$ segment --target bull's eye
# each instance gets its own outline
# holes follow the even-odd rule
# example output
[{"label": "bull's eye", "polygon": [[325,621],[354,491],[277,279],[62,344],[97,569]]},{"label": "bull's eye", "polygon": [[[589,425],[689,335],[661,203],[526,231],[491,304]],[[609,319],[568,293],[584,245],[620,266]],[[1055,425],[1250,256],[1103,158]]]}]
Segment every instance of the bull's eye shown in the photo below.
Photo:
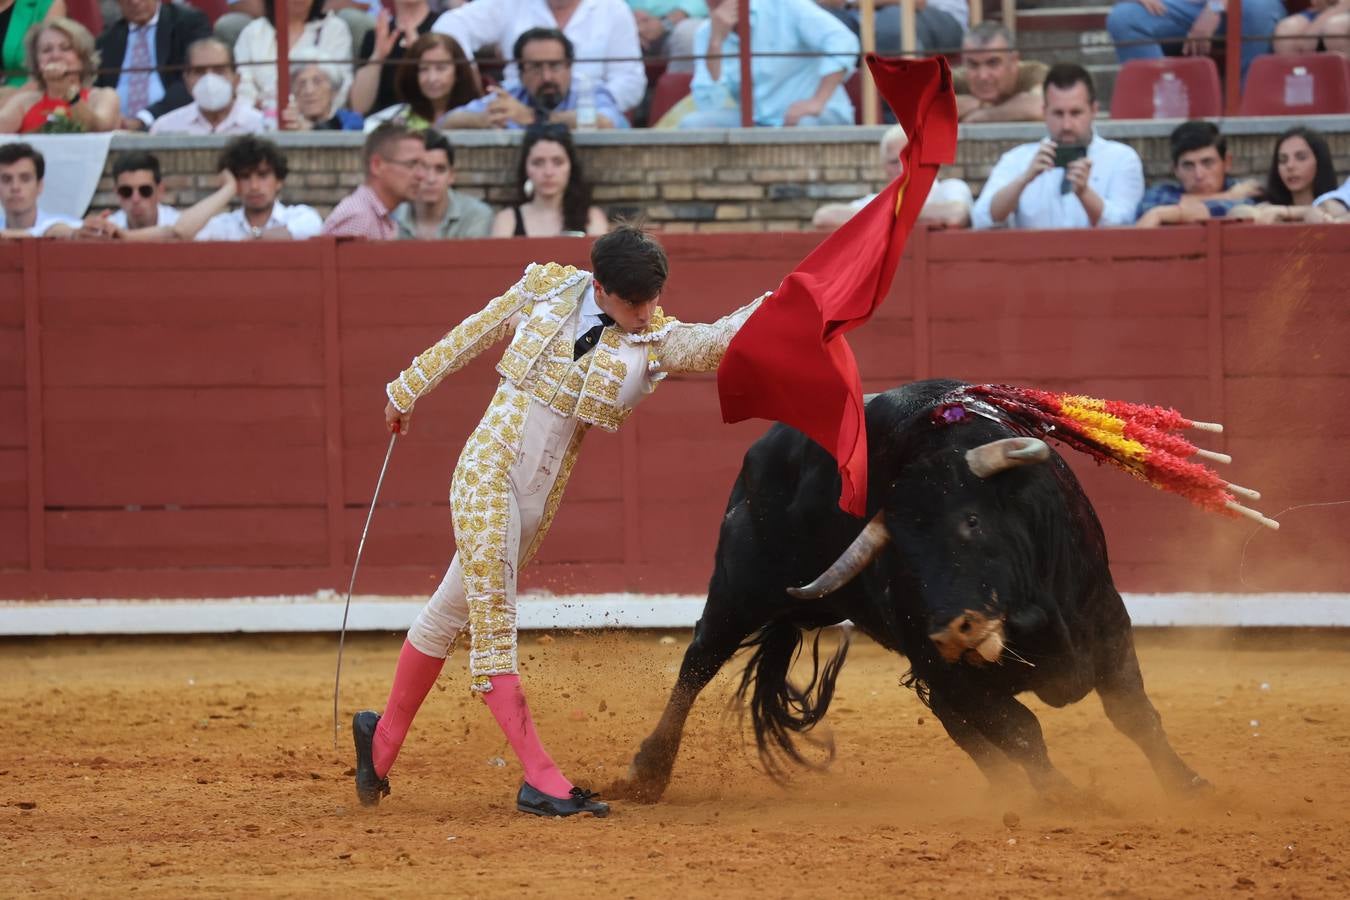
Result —
[{"label": "bull's eye", "polygon": [[965,522],[967,528],[974,530],[979,526],[979,520],[978,516],[972,513],[967,515]]}]

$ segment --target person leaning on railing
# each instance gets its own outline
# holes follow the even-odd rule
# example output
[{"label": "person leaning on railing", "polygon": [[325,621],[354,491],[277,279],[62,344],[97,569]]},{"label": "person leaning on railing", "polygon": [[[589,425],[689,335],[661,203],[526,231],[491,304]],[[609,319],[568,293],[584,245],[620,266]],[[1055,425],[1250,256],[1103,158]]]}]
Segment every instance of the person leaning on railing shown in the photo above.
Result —
[{"label": "person leaning on railing", "polygon": [[[517,38],[512,55],[517,61],[519,79],[491,88],[487,94],[451,112],[443,121],[443,127],[454,129],[518,129],[546,123],[576,128],[582,89],[573,81],[574,49],[569,39],[559,29],[535,28],[524,32]],[[606,87],[601,84],[591,84],[586,87],[594,108],[596,128],[628,128],[629,123]]]},{"label": "person leaning on railing", "polygon": [[374,113],[366,119],[365,131],[369,132],[384,122],[398,120],[414,131],[431,127],[451,127],[447,122],[453,111],[478,98],[481,93],[471,62],[455,40],[445,34],[429,33],[418,38],[409,49],[396,77],[396,94],[405,101]]},{"label": "person leaning on railing", "polygon": [[1294,222],[1306,221],[1314,211],[1315,199],[1335,191],[1338,178],[1330,148],[1325,137],[1319,132],[1304,126],[1295,126],[1282,134],[1276,141],[1261,203],[1251,206],[1239,206],[1229,211],[1228,217],[1254,220],[1259,223]]},{"label": "person leaning on railing", "polygon": [[79,23],[67,18],[56,18],[31,31],[26,42],[27,66],[36,88],[17,91],[0,109],[0,133],[36,133],[97,132],[114,130],[119,122],[119,102],[116,90],[92,87],[99,62],[92,35]]}]

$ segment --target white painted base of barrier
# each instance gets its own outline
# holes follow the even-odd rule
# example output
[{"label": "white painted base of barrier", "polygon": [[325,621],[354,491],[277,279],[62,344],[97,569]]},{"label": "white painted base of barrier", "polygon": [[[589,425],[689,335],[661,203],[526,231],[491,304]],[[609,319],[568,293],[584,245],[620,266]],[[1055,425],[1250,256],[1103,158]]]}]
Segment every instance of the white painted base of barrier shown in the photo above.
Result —
[{"label": "white painted base of barrier", "polygon": [[[0,602],[0,636],[47,636],[51,635],[336,632],[342,621],[343,597],[326,590],[315,595],[207,600],[99,600]],[[1350,627],[1350,593],[1312,593],[1218,594],[1124,594],[1127,607],[1135,626],[1252,627]],[[622,628],[690,628],[699,619],[705,597],[690,595],[606,594],[560,596],[533,593],[519,598],[519,623],[522,630]],[[347,630],[399,632],[408,629],[425,598],[359,596],[352,599]]]}]

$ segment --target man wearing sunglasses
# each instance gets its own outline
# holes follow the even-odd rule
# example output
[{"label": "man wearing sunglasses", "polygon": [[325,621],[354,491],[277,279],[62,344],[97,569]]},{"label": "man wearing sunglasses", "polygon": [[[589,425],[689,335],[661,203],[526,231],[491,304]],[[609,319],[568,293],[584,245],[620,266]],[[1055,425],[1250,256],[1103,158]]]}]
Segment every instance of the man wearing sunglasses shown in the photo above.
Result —
[{"label": "man wearing sunglasses", "polygon": [[120,209],[107,217],[110,223],[120,229],[139,229],[159,226],[170,227],[179,219],[179,211],[163,203],[163,190],[161,168],[158,158],[149,152],[133,151],[121,154],[114,162],[113,171],[116,192]]}]

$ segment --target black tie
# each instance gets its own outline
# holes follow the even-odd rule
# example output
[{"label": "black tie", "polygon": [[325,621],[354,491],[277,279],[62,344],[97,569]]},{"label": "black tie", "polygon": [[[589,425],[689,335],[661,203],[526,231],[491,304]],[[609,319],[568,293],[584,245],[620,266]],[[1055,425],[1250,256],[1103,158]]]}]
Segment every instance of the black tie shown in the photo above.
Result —
[{"label": "black tie", "polygon": [[614,320],[605,313],[600,313],[599,318],[601,324],[593,326],[574,342],[574,361],[578,360],[596,345],[605,327],[614,324]]}]

